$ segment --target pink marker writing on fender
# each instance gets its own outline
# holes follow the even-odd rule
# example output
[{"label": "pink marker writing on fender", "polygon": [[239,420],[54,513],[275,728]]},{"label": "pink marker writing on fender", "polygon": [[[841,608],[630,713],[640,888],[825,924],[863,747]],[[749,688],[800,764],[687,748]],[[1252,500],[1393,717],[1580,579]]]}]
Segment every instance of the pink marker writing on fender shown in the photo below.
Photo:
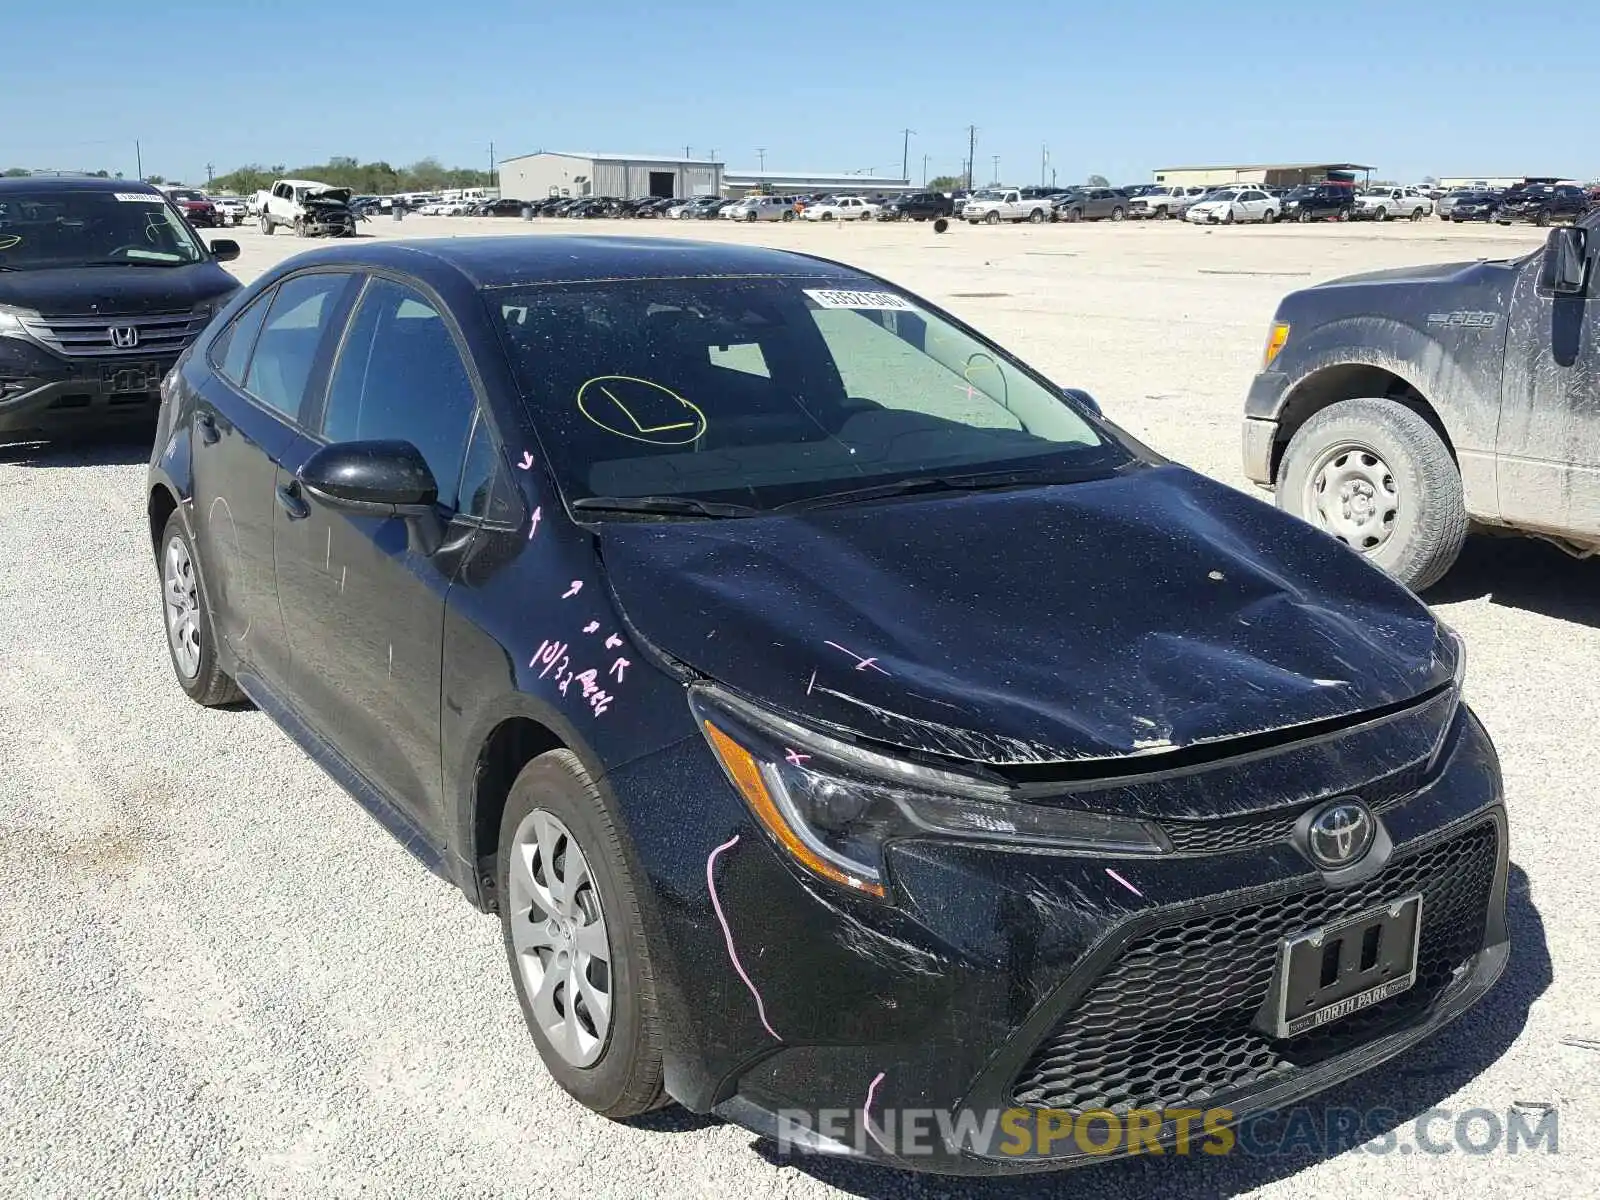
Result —
[{"label": "pink marker writing on fender", "polygon": [[714,848],[708,856],[706,868],[706,880],[714,912],[724,934],[727,951],[733,968],[754,998],[760,1022],[769,1034],[779,1041],[783,1040],[768,1022],[761,995],[744,968],[738,956],[731,931],[720,902],[715,882],[714,869],[716,859],[739,842],[739,835],[735,834],[730,840]]},{"label": "pink marker writing on fender", "polygon": [[519,469],[526,471],[531,470],[534,461],[531,452],[525,451],[518,465]]}]

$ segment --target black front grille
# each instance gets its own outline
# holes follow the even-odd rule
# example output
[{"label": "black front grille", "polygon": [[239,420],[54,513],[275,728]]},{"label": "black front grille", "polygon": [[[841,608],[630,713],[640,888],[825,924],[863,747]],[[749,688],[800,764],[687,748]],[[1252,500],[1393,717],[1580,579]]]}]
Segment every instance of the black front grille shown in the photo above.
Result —
[{"label": "black front grille", "polygon": [[[1355,1048],[1415,1018],[1439,997],[1459,967],[1481,948],[1498,855],[1498,834],[1491,820],[1424,851],[1396,861],[1368,883],[1339,891],[1318,886],[1158,928],[1134,938],[1031,1057],[1012,1087],[1018,1105],[1080,1111],[1203,1105],[1278,1080]],[[1417,892],[1424,896],[1416,985],[1405,993],[1296,1039],[1275,1040],[1251,1024],[1269,993],[1279,941]]]},{"label": "black front grille", "polygon": [[[1212,820],[1167,820],[1160,823],[1176,853],[1215,853],[1233,851],[1287,840],[1300,816],[1314,805],[1302,805],[1291,808],[1237,818],[1220,818]],[[1426,779],[1427,761],[1421,760],[1405,768],[1353,790],[1376,813],[1392,810],[1411,797]]]}]

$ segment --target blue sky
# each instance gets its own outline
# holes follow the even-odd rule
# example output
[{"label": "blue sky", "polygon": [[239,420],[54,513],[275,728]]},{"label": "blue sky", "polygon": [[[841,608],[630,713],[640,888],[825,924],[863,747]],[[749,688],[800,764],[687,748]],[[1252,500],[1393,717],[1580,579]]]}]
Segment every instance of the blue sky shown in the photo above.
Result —
[{"label": "blue sky", "polygon": [[145,171],[193,182],[248,162],[302,164],[341,154],[406,163],[431,153],[450,165],[487,165],[491,141],[500,157],[542,148],[717,155],[733,167],[756,166],[761,147],[769,170],[899,170],[903,128],[911,127],[911,175],[956,173],[966,152],[966,125],[978,126],[977,174],[1021,182],[1039,180],[1042,145],[1063,183],[1102,173],[1117,182],[1143,181],[1159,165],[1347,160],[1374,164],[1385,177],[1472,174],[1600,174],[1600,144],[1583,112],[1597,77],[1593,18],[1581,3],[1544,13],[1490,0],[1418,5],[1395,0],[1220,5],[1158,0],[1091,5],[823,0],[758,5],[684,0],[460,4],[426,0],[214,0],[137,4],[122,0],[64,0],[9,12],[0,165],[134,171],[134,139],[141,141]]}]

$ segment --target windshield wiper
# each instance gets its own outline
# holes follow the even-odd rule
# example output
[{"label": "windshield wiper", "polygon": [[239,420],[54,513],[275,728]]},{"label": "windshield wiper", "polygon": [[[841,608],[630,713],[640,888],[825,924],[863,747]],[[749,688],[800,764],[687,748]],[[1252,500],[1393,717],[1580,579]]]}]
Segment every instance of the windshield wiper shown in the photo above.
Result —
[{"label": "windshield wiper", "polygon": [[691,515],[712,518],[732,518],[756,515],[760,510],[747,505],[700,500],[691,497],[668,495],[645,495],[641,496],[594,496],[581,498],[572,502],[572,509],[599,513]]},{"label": "windshield wiper", "polygon": [[1122,466],[1101,466],[1081,469],[1046,468],[989,472],[961,475],[917,476],[878,485],[827,493],[779,505],[774,511],[799,511],[867,501],[922,492],[971,491],[1084,482],[1108,477],[1120,471]]}]

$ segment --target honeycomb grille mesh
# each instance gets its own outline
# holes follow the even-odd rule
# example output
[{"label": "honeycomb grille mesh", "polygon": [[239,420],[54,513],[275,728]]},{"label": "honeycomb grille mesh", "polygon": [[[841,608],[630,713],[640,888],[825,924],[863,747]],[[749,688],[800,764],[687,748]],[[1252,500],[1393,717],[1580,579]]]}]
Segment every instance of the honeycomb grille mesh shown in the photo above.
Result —
[{"label": "honeycomb grille mesh", "polygon": [[[1434,847],[1396,862],[1364,885],[1335,891],[1320,886],[1158,928],[1135,937],[1034,1053],[1012,1086],[1018,1105],[1080,1111],[1193,1106],[1290,1077],[1298,1071],[1348,1051],[1422,1013],[1448,985],[1456,969],[1480,949],[1497,862],[1498,836],[1494,822],[1486,822]],[[1269,994],[1279,940],[1416,893],[1423,895],[1417,983],[1407,992],[1297,1038],[1278,1041],[1255,1029],[1251,1021]]]}]

